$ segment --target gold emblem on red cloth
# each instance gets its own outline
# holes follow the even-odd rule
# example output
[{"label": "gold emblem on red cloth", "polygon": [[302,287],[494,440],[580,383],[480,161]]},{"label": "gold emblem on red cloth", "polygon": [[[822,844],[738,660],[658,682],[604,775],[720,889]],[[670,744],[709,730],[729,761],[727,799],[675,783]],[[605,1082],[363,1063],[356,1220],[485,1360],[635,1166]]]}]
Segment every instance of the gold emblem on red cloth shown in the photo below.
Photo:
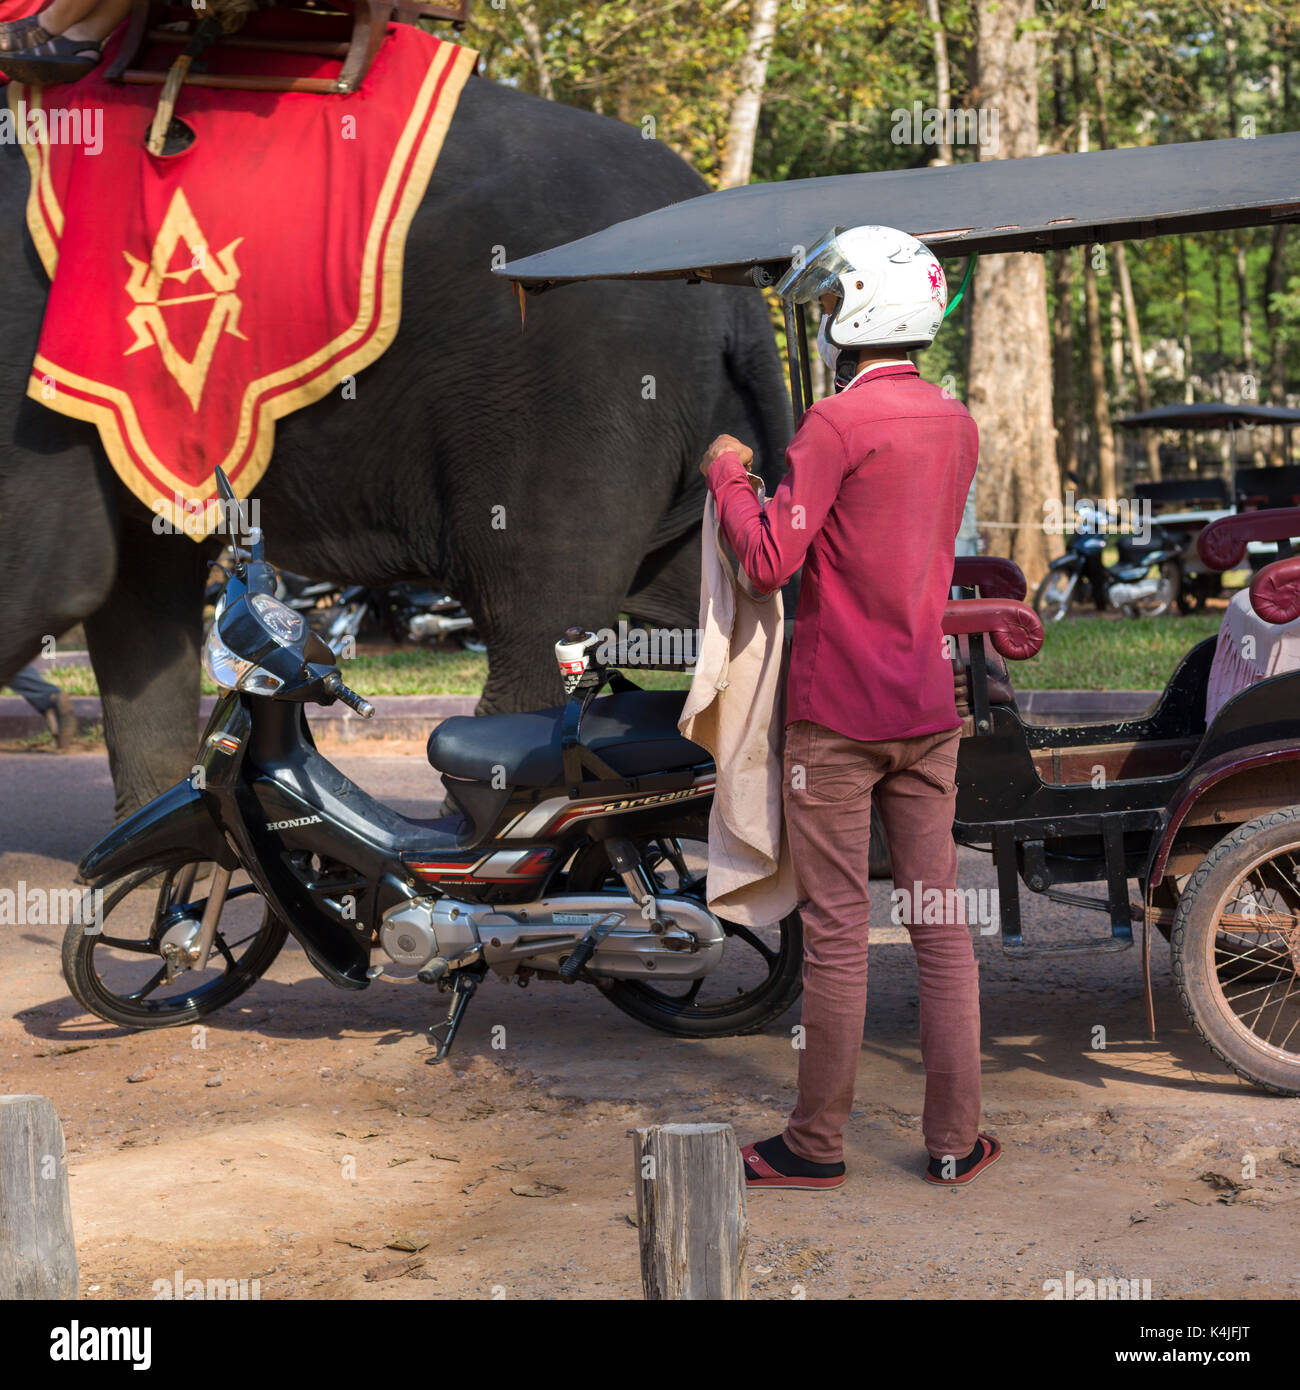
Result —
[{"label": "gold emblem on red cloth", "polygon": [[[241,276],[233,255],[244,238],[238,238],[213,254],[182,190],[177,188],[156,238],[147,264],[124,251],[131,273],[125,287],[135,305],[126,318],[136,337],[124,356],[156,345],[167,370],[197,412],[214,352],[223,333],[246,340],[238,325],[242,303],[235,290]],[[167,308],[209,301],[212,305],[192,360],[186,358],[172,342],[164,315]],[[197,275],[208,288],[200,292],[162,297],[167,281],[175,281],[187,289]],[[168,269],[182,241],[189,252],[190,264],[179,269]]]}]

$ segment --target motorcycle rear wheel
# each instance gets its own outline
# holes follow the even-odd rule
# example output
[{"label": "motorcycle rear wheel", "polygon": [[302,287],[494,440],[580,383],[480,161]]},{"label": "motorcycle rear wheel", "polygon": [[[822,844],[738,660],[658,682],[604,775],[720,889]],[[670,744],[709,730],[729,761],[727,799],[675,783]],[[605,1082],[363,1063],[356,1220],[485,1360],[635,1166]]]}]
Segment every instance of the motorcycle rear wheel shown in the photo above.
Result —
[{"label": "motorcycle rear wheel", "polygon": [[269,910],[252,886],[236,883],[230,890],[220,918],[209,964],[203,972],[179,970],[170,984],[165,981],[166,963],[161,953],[162,938],[169,930],[184,936],[201,917],[207,898],[194,895],[196,880],[189,872],[204,861],[147,866],[117,880],[104,890],[98,931],[80,922],[69,925],[62,946],[62,971],[71,993],[86,1010],[105,1021],[138,1030],[189,1024],[223,1007],[247,990],[272,964],[288,937],[287,926]]},{"label": "motorcycle rear wheel", "polygon": [[[801,924],[797,911],[769,927],[754,929],[722,921],[728,939],[722,962],[715,971],[676,993],[638,981],[598,981],[598,986],[615,1007],[654,1029],[679,1037],[725,1037],[755,1033],[785,1013],[801,994],[803,945]],[[687,868],[685,879],[674,864],[670,847],[683,843],[707,846],[707,817],[699,817],[630,837],[664,891],[704,900],[704,876]],[[602,843],[592,842],[578,852],[568,874],[568,888],[582,893],[623,886],[611,868]],[[724,994],[721,989],[737,985],[738,968],[751,963],[734,994]],[[715,997],[701,1000],[712,981]]]},{"label": "motorcycle rear wheel", "polygon": [[1141,600],[1134,604],[1125,606],[1125,615],[1137,619],[1162,617],[1178,609],[1182,583],[1181,569],[1177,562],[1167,561],[1160,565],[1159,580],[1163,587],[1159,595],[1149,600]]}]

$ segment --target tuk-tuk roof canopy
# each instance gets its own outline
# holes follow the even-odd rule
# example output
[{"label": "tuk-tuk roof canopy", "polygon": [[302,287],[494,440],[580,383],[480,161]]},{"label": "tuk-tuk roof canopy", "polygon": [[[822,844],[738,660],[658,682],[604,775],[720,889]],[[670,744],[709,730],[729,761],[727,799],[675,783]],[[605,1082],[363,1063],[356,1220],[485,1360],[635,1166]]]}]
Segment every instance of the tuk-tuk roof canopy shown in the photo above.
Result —
[{"label": "tuk-tuk roof canopy", "polygon": [[1114,422],[1117,426],[1130,429],[1153,427],[1189,430],[1230,428],[1243,425],[1264,424],[1292,425],[1300,424],[1300,409],[1244,403],[1200,402],[1196,403],[1176,403],[1121,417]]},{"label": "tuk-tuk roof canopy", "polygon": [[801,248],[812,248],[834,225],[886,224],[912,233],[943,257],[988,252],[1031,251],[1300,219],[1300,131],[1253,138],[1181,143],[746,185],[700,195],[608,227],[587,237],[508,263],[494,272],[536,291],[560,283],[593,279],[703,279],[746,284],[781,274]]}]

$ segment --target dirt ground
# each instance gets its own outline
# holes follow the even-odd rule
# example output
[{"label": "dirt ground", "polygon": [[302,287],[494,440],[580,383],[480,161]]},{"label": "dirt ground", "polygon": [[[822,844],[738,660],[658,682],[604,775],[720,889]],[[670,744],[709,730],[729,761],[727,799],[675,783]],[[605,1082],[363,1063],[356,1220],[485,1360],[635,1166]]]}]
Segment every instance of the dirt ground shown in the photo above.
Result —
[{"label": "dirt ground", "polygon": [[[793,1098],[795,1009],[764,1035],[700,1043],[672,1040],[626,1018],[589,987],[508,987],[490,977],[473,1003],[449,1063],[431,1068],[423,1033],[442,997],[418,985],[378,984],[363,994],[342,994],[318,977],[292,943],[265,979],[206,1028],[130,1034],[82,1015],[59,974],[60,928],[26,926],[0,931],[0,1092],[49,1095],[65,1124],[83,1292],[91,1298],[151,1297],[155,1280],[257,1279],[260,1298],[639,1298],[630,1130],[655,1121],[727,1120],[743,1143],[777,1132]],[[1164,941],[1155,944],[1159,1041],[1145,1039],[1138,954],[1013,962],[982,937],[986,1125],[1005,1143],[1005,1158],[968,1191],[935,1190],[923,1184],[914,962],[902,927],[873,931],[870,1007],[847,1146],[850,1181],[833,1194],[765,1193],[750,1198],[752,1290],[756,1298],[1042,1299],[1050,1279],[1149,1279],[1152,1299],[1295,1297],[1300,1291],[1293,1246],[1300,1196],[1300,1102],[1257,1093],[1223,1070],[1190,1030],[1171,987]],[[67,886],[76,857],[109,823],[112,796],[103,754],[27,752],[0,756],[0,885]],[[362,785],[410,814],[427,813],[438,787],[417,746],[351,747],[336,759]],[[1037,900],[1028,909],[1029,934],[1097,932],[1103,921]],[[962,885],[992,887],[987,859],[963,850]],[[872,898],[876,921],[887,921],[887,883]]]}]

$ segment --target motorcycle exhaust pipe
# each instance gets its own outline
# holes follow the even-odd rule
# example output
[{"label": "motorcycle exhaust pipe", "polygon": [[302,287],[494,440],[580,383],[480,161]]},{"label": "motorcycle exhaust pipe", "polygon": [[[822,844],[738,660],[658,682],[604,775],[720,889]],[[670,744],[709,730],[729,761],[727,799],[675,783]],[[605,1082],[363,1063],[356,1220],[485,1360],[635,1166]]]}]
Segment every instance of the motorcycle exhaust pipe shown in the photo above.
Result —
[{"label": "motorcycle exhaust pipe", "polygon": [[459,617],[449,617],[422,614],[411,618],[409,625],[409,634],[412,641],[423,640],[431,636],[442,636],[474,627],[474,620],[467,615]]}]

